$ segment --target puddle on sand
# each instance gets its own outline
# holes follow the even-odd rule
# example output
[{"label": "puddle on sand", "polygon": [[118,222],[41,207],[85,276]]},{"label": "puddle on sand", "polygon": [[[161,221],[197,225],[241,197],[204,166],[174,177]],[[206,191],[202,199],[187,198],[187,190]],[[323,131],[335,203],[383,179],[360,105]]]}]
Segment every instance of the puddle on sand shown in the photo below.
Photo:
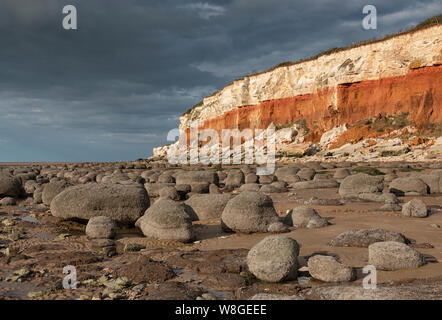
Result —
[{"label": "puddle on sand", "polygon": [[172,268],[173,272],[178,276],[182,274],[184,271],[183,269],[177,268]]},{"label": "puddle on sand", "polygon": [[53,240],[51,239],[55,238],[44,233],[37,233],[33,235],[33,237],[41,239],[49,240]]},{"label": "puddle on sand", "polygon": [[26,215],[28,216],[21,217],[21,220],[26,222],[37,223],[38,223],[38,220],[34,218],[30,217],[32,216]]}]

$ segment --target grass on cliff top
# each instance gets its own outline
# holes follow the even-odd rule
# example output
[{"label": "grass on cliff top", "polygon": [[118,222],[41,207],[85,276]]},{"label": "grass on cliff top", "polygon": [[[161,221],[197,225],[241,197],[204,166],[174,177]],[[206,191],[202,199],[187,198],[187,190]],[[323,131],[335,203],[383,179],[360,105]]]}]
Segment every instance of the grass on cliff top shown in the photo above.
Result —
[{"label": "grass on cliff top", "polygon": [[[281,63],[275,66],[265,70],[247,75],[244,77],[236,79],[225,86],[224,88],[234,83],[235,81],[242,80],[247,77],[256,76],[268,72],[272,71],[279,68],[286,67],[317,59],[322,56],[330,55],[336,53],[350,49],[366,45],[384,41],[402,35],[411,33],[425,29],[437,25],[442,24],[442,13],[425,20],[414,27],[411,28],[404,31],[402,30],[396,33],[390,34],[378,39],[374,38],[367,40],[356,42],[344,47],[338,47],[332,48],[317,54],[314,56],[307,58],[301,59],[297,61],[289,61]],[[183,116],[188,114],[195,108],[202,105],[204,101],[200,101],[184,113]],[[212,94],[207,97],[213,96],[223,89],[216,91]]]}]

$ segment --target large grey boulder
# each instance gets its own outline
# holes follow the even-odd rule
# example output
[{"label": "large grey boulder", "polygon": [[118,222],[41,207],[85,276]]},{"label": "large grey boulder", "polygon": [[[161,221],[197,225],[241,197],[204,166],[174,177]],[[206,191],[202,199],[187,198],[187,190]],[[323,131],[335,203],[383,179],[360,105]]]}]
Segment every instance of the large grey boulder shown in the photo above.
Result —
[{"label": "large grey boulder", "polygon": [[302,180],[306,181],[307,180],[312,180],[316,173],[316,172],[314,169],[310,168],[303,168],[297,172],[297,176]]},{"label": "large grey boulder", "polygon": [[0,173],[0,196],[8,196],[12,197],[17,198],[23,195],[24,192],[20,179],[14,177],[8,174],[4,173]]},{"label": "large grey boulder", "polygon": [[117,229],[117,225],[111,218],[104,216],[98,216],[90,219],[87,224],[86,229],[86,234],[89,239],[111,239],[115,237]]},{"label": "large grey boulder", "polygon": [[37,204],[41,204],[43,203],[42,198],[43,187],[41,185],[34,190],[33,195],[34,203]]},{"label": "large grey boulder", "polygon": [[176,184],[188,184],[190,185],[200,183],[214,184],[218,185],[218,176],[216,172],[206,171],[186,171],[180,173],[176,175],[175,180],[176,178]]},{"label": "large grey boulder", "polygon": [[338,180],[344,179],[352,174],[350,172],[347,168],[338,168],[335,172],[333,176],[334,179],[340,179]]},{"label": "large grey boulder", "polygon": [[301,180],[297,174],[299,170],[299,168],[295,167],[279,167],[281,168],[277,168],[275,172],[275,176],[277,177],[278,181],[283,181],[289,183],[299,182]]},{"label": "large grey boulder", "polygon": [[164,199],[179,200],[180,200],[180,196],[176,188],[172,186],[167,186],[163,188],[162,188],[159,193],[160,198]]},{"label": "large grey boulder", "polygon": [[324,227],[328,225],[328,221],[320,216],[315,209],[305,206],[301,206],[290,210],[284,219],[284,223],[289,226],[293,226],[297,228],[310,228],[308,229]]},{"label": "large grey boulder", "polygon": [[228,173],[225,183],[226,187],[234,188],[238,188],[239,187],[243,184],[245,183],[245,178],[244,173],[240,170],[230,170]]},{"label": "large grey boulder", "polygon": [[311,276],[316,279],[326,282],[348,282],[354,280],[356,277],[356,272],[352,267],[346,266],[337,261],[335,257],[322,255],[314,255],[308,259],[308,269]]},{"label": "large grey boulder", "polygon": [[379,285],[379,283],[375,289],[365,289],[360,283],[353,285],[346,285],[340,284],[338,285],[316,286],[310,289],[305,293],[308,299],[333,300],[386,300],[435,300],[440,299],[440,283],[435,283],[435,284],[426,282],[422,284],[403,284],[399,286],[385,285]]},{"label": "large grey boulder", "polygon": [[368,247],[369,251],[369,263],[380,270],[392,271],[397,270],[413,268],[417,268],[425,264],[425,259],[423,255],[415,249],[404,244],[393,241],[387,241],[385,242],[379,242],[372,244]]},{"label": "large grey boulder", "polygon": [[172,183],[145,183],[144,186],[147,191],[148,195],[151,197],[159,197],[160,195],[160,191],[166,187],[172,187],[176,186]]},{"label": "large grey boulder", "polygon": [[269,184],[275,181],[276,180],[276,176],[272,175],[259,175],[259,183],[262,184]]},{"label": "large grey boulder", "polygon": [[218,186],[214,184],[210,184],[209,187],[209,193],[212,194],[221,194],[221,192]]},{"label": "large grey boulder", "polygon": [[41,185],[34,180],[29,180],[25,182],[24,187],[25,193],[29,195],[32,195],[36,189]]},{"label": "large grey boulder", "polygon": [[229,194],[195,194],[189,199],[185,201],[185,204],[191,207],[197,215],[199,220],[204,220],[216,218],[220,218],[222,214],[224,209],[228,202],[233,196]]},{"label": "large grey boulder", "polygon": [[415,174],[411,176],[421,180],[428,186],[429,190],[428,190],[430,194],[435,194],[442,193],[442,171],[440,170],[433,170],[431,173],[427,174]]},{"label": "large grey boulder", "polygon": [[367,247],[372,244],[378,242],[389,241],[393,241],[401,243],[407,243],[407,239],[401,234],[383,229],[363,229],[359,230],[352,230],[344,232],[340,234],[328,244],[331,246],[342,247]]},{"label": "large grey boulder", "polygon": [[191,191],[192,193],[196,193],[200,194],[209,193],[209,188],[210,184],[207,182],[204,182],[200,183],[193,183],[189,186],[191,186]]},{"label": "large grey boulder", "polygon": [[427,195],[429,191],[429,187],[420,179],[412,177],[406,177],[402,178],[398,178],[392,181],[389,186],[389,191],[399,196],[408,196]]},{"label": "large grey boulder", "polygon": [[422,218],[427,217],[428,213],[428,209],[427,206],[422,200],[418,199],[413,199],[402,206],[402,215],[409,217],[417,217]]},{"label": "large grey boulder", "polygon": [[287,231],[287,227],[283,224],[276,211],[273,205],[272,199],[266,195],[259,192],[245,191],[229,201],[223,211],[221,218],[221,223],[224,230],[229,231],[248,233],[261,232],[283,232]]},{"label": "large grey boulder", "polygon": [[88,183],[88,184],[71,187],[58,194],[51,202],[51,212],[53,216],[65,219],[75,218],[88,220],[93,217],[98,216],[106,216],[117,222],[126,223],[134,223],[146,210],[150,206],[149,198],[146,191],[142,186],[133,184],[132,185]]},{"label": "large grey boulder", "polygon": [[140,228],[144,235],[148,237],[160,240],[169,240],[183,242],[188,242],[193,240],[194,236],[191,216],[188,210],[184,204],[168,199],[160,199],[151,206],[141,218],[137,220],[135,225]]},{"label": "large grey boulder", "polygon": [[247,184],[254,183],[254,184],[258,182],[258,176],[254,173],[247,173],[249,174],[245,175],[245,184]]},{"label": "large grey boulder", "polygon": [[173,177],[171,172],[163,172],[158,178],[157,182],[160,183],[175,183],[175,178]]},{"label": "large grey boulder", "polygon": [[58,181],[53,181],[45,185],[44,185],[42,193],[42,200],[45,205],[49,206],[54,197],[66,189],[72,186],[72,185],[64,180],[60,180]]},{"label": "large grey boulder", "polygon": [[367,194],[380,194],[383,190],[384,186],[382,177],[374,176],[369,175],[364,173],[358,173],[360,174],[351,175],[345,178],[341,183],[339,189],[339,193],[342,198],[358,198],[363,197]]},{"label": "large grey boulder", "polygon": [[252,247],[247,256],[247,265],[250,272],[257,278],[263,281],[270,282],[280,282],[286,280],[292,280],[297,278],[297,271],[298,265],[297,258],[299,254],[299,245],[295,240],[288,237],[276,236],[271,236],[265,238],[253,247]]},{"label": "large grey boulder", "polygon": [[5,206],[12,206],[16,205],[16,199],[11,197],[5,197],[0,200],[0,205]]}]

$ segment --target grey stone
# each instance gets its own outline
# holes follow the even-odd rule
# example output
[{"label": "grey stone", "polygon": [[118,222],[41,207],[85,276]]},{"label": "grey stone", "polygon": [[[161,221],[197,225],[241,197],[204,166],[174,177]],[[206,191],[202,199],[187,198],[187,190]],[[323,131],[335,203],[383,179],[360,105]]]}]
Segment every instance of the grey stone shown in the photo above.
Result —
[{"label": "grey stone", "polygon": [[271,236],[265,238],[257,244],[251,248],[247,256],[247,263],[249,270],[254,276],[263,281],[270,282],[280,282],[286,280],[291,280],[296,279],[298,266],[297,259],[299,252],[299,245],[295,240],[288,237],[275,236]]},{"label": "grey stone", "polygon": [[179,194],[175,187],[171,186],[167,186],[163,188],[162,188],[159,193],[160,198],[163,199],[179,200],[180,198]]},{"label": "grey stone", "polygon": [[236,188],[240,187],[245,181],[244,173],[240,170],[230,170],[225,181],[225,184],[227,187]]},{"label": "grey stone", "polygon": [[299,170],[299,168],[295,167],[280,167],[282,168],[277,168],[275,172],[275,176],[277,177],[278,181],[283,181],[289,183],[299,182],[301,180],[299,176],[297,174]]},{"label": "grey stone", "polygon": [[289,212],[285,218],[284,222],[286,225],[293,226],[297,228],[318,228],[323,227],[328,225],[327,220],[323,218],[318,214],[316,210],[310,207],[305,206],[301,206],[293,209],[289,211]]},{"label": "grey stone", "polygon": [[396,286],[385,286],[377,285],[376,289],[365,289],[360,284],[356,285],[345,285],[341,284],[332,286],[317,286],[307,291],[306,295],[307,299],[336,300],[431,300],[440,299],[441,284],[425,283],[427,284],[415,285],[415,284]]},{"label": "grey stone", "polygon": [[356,272],[352,267],[346,266],[337,261],[335,257],[322,255],[315,255],[310,257],[308,261],[308,267],[310,275],[314,278],[326,282],[348,282],[354,280],[356,277]]},{"label": "grey stone", "polygon": [[286,188],[281,186],[282,185],[276,185],[274,184],[278,182],[272,182],[274,183],[262,185],[259,191],[266,194],[286,192],[287,190]]},{"label": "grey stone", "polygon": [[344,232],[340,234],[334,239],[330,243],[331,246],[344,247],[367,247],[372,244],[377,242],[388,241],[393,241],[401,243],[406,243],[407,239],[401,234],[383,229],[363,229],[359,230],[352,230]]},{"label": "grey stone", "polygon": [[229,201],[223,211],[221,219],[224,230],[247,233],[262,232],[266,232],[270,231],[270,227],[273,223],[272,230],[279,230],[278,232],[288,231],[287,229],[283,224],[274,207],[271,198],[264,194],[259,192],[255,192],[245,191]]},{"label": "grey stone", "polygon": [[152,205],[140,219],[138,219],[135,225],[140,229],[146,237],[162,240],[170,240],[184,242],[188,242],[193,240],[194,236],[191,217],[188,210],[184,204],[167,199],[160,199]]},{"label": "grey stone", "polygon": [[427,174],[415,174],[411,177],[415,177],[421,180],[428,186],[429,190],[428,190],[430,194],[435,194],[442,193],[442,174],[437,170],[433,170],[431,173]]},{"label": "grey stone", "polygon": [[314,169],[310,168],[303,168],[297,172],[297,176],[302,180],[305,181],[312,180],[316,173],[316,172]]},{"label": "grey stone", "polygon": [[402,215],[409,217],[417,217],[422,218],[427,217],[428,213],[428,209],[427,206],[422,200],[418,199],[413,199],[402,206]]},{"label": "grey stone", "polygon": [[26,193],[32,195],[36,189],[41,185],[34,180],[27,180],[24,185],[24,189]]},{"label": "grey stone", "polygon": [[202,194],[205,193],[209,193],[209,183],[207,182],[204,182],[200,183],[192,183],[191,186],[191,192],[194,193]]},{"label": "grey stone", "polygon": [[348,169],[344,168],[338,168],[335,172],[333,176],[333,178],[338,179],[344,179],[352,174],[350,172]]},{"label": "grey stone", "polygon": [[413,268],[417,268],[425,264],[425,259],[422,254],[415,249],[405,244],[393,241],[387,241],[385,242],[379,242],[372,244],[368,247],[369,253],[369,263],[380,270],[392,271],[397,270]]},{"label": "grey stone", "polygon": [[399,196],[427,195],[429,188],[421,179],[410,177],[406,177],[402,178],[398,178],[392,181],[389,186],[389,191]]},{"label": "grey stone", "polygon": [[24,192],[20,179],[14,177],[10,175],[4,173],[0,173],[0,196],[7,196],[15,198],[22,196]]},{"label": "grey stone", "polygon": [[228,202],[233,196],[229,194],[195,194],[189,199],[184,202],[192,208],[198,217],[199,220],[204,220],[216,218],[220,218],[222,214],[224,209]]},{"label": "grey stone", "polygon": [[145,183],[144,186],[147,191],[148,195],[151,197],[158,197],[160,196],[160,192],[163,188],[168,187],[174,187],[174,184],[172,183]]},{"label": "grey stone", "polygon": [[210,184],[209,187],[209,193],[212,194],[221,194],[221,191],[220,191],[218,186],[214,184]]},{"label": "grey stone", "polygon": [[177,174],[176,179],[176,184],[187,184],[191,185],[197,183],[205,183],[209,184],[212,183],[218,185],[218,176],[215,172],[205,171],[187,171]]},{"label": "grey stone", "polygon": [[339,186],[338,182],[332,179],[320,179],[318,180],[302,181],[291,184],[291,186],[294,190],[311,189],[335,188],[339,187]]},{"label": "grey stone", "polygon": [[259,178],[259,183],[262,184],[269,184],[275,181],[276,180],[276,176],[272,175],[260,175]]},{"label": "grey stone", "polygon": [[367,175],[369,174],[359,173],[360,174],[351,175],[345,178],[342,182],[339,188],[339,193],[342,198],[358,198],[366,194],[381,193],[384,187],[383,183],[383,179],[382,177]]},{"label": "grey stone", "polygon": [[175,179],[172,175],[171,173],[162,173],[158,178],[157,182],[160,183],[175,183]]},{"label": "grey stone", "polygon": [[61,181],[54,181],[49,183],[45,185],[44,186],[42,193],[42,200],[44,204],[50,206],[51,202],[56,195],[57,195],[66,189],[72,186],[72,185],[64,180],[59,180]]},{"label": "grey stone", "polygon": [[14,198],[10,197],[6,197],[0,200],[0,204],[3,206],[12,206],[16,205],[16,200]]},{"label": "grey stone", "polygon": [[256,183],[258,182],[258,176],[254,173],[250,173],[245,176],[245,184]]},{"label": "grey stone", "polygon": [[89,219],[96,216],[106,216],[117,222],[126,223],[134,223],[146,210],[150,206],[149,198],[146,191],[142,186],[136,185],[106,184],[91,183],[87,184],[71,187],[58,194],[51,202],[51,211],[53,216],[65,219],[75,218],[82,219]]},{"label": "grey stone", "polygon": [[115,237],[117,229],[115,222],[111,218],[104,216],[99,216],[93,217],[88,221],[86,228],[86,234],[89,239],[111,239]]}]

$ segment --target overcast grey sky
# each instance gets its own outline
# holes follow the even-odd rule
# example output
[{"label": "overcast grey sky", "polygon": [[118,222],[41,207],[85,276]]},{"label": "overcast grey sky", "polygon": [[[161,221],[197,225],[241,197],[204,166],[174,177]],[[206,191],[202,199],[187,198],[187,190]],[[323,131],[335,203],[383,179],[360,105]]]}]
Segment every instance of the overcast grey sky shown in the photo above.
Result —
[{"label": "overcast grey sky", "polygon": [[[166,144],[167,131],[178,126],[178,117],[201,99],[234,79],[281,63],[311,56],[323,50],[399,31],[442,12],[442,2],[438,0],[370,0],[222,0],[216,1],[150,0],[0,0],[0,161],[105,161],[128,160],[150,156],[154,146]],[[367,4],[375,4],[378,12],[378,29],[366,31],[362,27],[362,8]],[[62,8],[69,4],[75,5],[78,11],[78,30],[64,30]]]}]

